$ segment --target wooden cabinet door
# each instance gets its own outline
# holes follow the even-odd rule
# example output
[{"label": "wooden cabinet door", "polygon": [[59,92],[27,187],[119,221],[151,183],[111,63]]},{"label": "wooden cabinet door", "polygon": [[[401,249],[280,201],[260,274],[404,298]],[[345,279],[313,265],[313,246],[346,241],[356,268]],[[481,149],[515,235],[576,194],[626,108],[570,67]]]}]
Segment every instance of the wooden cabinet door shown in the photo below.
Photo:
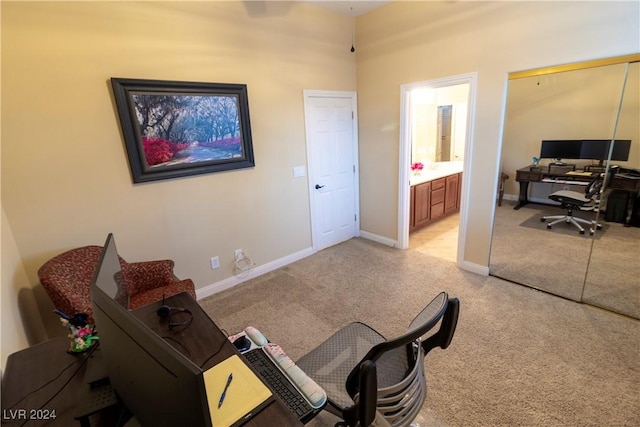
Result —
[{"label": "wooden cabinet door", "polygon": [[415,191],[414,210],[414,227],[417,228],[424,225],[429,222],[430,218],[431,190],[431,182],[427,182],[414,186]]},{"label": "wooden cabinet door", "polygon": [[446,177],[446,189],[445,200],[444,213],[447,214],[456,211],[459,207],[459,198],[460,178],[460,174],[450,175],[451,176]]}]

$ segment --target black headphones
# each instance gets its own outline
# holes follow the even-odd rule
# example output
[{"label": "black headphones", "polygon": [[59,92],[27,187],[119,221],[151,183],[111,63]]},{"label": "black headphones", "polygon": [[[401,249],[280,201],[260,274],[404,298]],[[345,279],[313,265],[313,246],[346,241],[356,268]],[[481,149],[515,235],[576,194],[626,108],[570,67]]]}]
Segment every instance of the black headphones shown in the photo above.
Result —
[{"label": "black headphones", "polygon": [[[175,307],[171,307],[164,304],[164,295],[163,298],[163,304],[157,311],[157,315],[162,318],[168,318],[169,322],[168,326],[170,330],[176,327],[189,325],[192,322],[193,316],[190,310],[183,308]],[[185,321],[181,322],[172,322],[171,315],[175,312],[182,313],[186,313],[189,315],[189,319]]]}]

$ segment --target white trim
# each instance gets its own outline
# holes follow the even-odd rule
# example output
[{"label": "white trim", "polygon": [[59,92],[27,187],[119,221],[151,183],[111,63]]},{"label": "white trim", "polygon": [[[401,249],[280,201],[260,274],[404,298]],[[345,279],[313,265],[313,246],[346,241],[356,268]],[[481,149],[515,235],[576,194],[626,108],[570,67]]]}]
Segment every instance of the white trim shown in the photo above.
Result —
[{"label": "white trim", "polygon": [[[475,140],[475,126],[477,95],[477,72],[458,77],[465,78],[469,85],[468,114],[467,141],[465,145],[465,155],[463,163],[463,168],[460,201],[460,216],[458,236],[457,257],[457,264],[461,268],[465,269],[464,252],[466,245],[468,218],[470,213],[469,204],[469,199],[470,195],[468,191],[470,187],[473,167],[473,152],[472,148]],[[488,276],[488,265],[486,269]]]},{"label": "white trim", "polygon": [[407,250],[409,243],[409,206],[410,202],[409,167],[411,161],[410,118],[408,113],[410,109],[410,91],[415,88],[427,86],[433,88],[444,87],[468,83],[469,87],[467,139],[465,146],[465,154],[463,162],[463,176],[461,190],[460,222],[458,237],[457,264],[463,268],[464,249],[466,245],[466,227],[469,214],[468,203],[469,196],[467,190],[470,184],[473,146],[476,114],[477,72],[473,72],[449,77],[401,85],[399,160],[399,176],[398,180],[399,186],[398,209],[398,248]]},{"label": "white trim", "polygon": [[356,217],[354,227],[354,237],[360,237],[360,213],[359,209],[360,205],[359,198],[359,147],[357,97],[357,92],[348,91],[303,90],[305,122],[305,131],[307,159],[308,183],[310,210],[310,216],[312,239],[312,248],[314,252],[318,251],[316,234],[317,235],[314,218],[315,212],[315,202],[312,196],[314,190],[313,186],[314,180],[312,175],[314,170],[313,165],[313,160],[310,155],[311,151],[309,145],[310,137],[308,128],[306,124],[310,121],[308,104],[309,98],[342,98],[351,100],[351,106],[353,114],[352,127],[353,148],[354,152],[353,155],[355,171],[354,172],[354,209]]},{"label": "white trim", "polygon": [[265,274],[300,260],[314,254],[316,252],[311,248],[307,248],[260,266],[253,268],[245,274],[241,276],[234,276],[196,290],[197,301],[240,284],[246,281]]},{"label": "white trim", "polygon": [[478,264],[472,263],[466,261],[462,261],[462,262],[457,264],[459,268],[463,269],[463,270],[467,271],[484,276],[488,276],[489,274],[489,267],[487,266],[483,266]]},{"label": "white trim", "polygon": [[388,246],[392,247],[396,247],[397,245],[397,241],[377,234],[372,233],[362,230],[360,230],[360,237]]}]

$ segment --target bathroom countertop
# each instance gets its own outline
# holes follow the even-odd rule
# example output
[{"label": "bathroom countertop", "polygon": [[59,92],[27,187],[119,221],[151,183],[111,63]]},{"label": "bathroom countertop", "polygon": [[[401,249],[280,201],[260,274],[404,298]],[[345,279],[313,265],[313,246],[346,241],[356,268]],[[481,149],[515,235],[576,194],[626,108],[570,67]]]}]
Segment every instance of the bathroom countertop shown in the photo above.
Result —
[{"label": "bathroom countertop", "polygon": [[449,162],[438,164],[434,167],[423,169],[419,175],[410,175],[410,186],[414,186],[426,182],[462,172],[463,168],[463,162]]}]

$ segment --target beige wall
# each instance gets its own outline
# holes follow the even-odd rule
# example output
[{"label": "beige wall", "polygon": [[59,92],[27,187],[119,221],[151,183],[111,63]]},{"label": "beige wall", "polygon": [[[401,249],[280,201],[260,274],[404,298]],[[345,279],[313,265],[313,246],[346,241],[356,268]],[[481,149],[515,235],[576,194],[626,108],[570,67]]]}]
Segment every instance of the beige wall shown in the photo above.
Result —
[{"label": "beige wall", "polygon": [[[292,167],[306,164],[303,89],[355,91],[355,56],[350,52],[353,18],[301,3],[233,2],[2,2],[2,206],[7,218],[1,225],[12,233],[13,250],[2,250],[3,277],[2,348],[10,352],[24,346],[24,336],[5,335],[5,325],[14,324],[18,331],[30,326],[17,323],[15,298],[20,289],[40,291],[36,271],[50,256],[77,246],[103,243],[109,231],[115,234],[120,254],[129,261],[174,258],[178,276],[192,278],[199,289],[231,277],[234,249],[241,248],[260,266],[311,247],[309,203],[306,178],[293,178]],[[109,84],[109,77],[240,83],[247,83],[256,164],[255,168],[136,185],[132,184]],[[49,332],[62,331],[45,298],[39,302]],[[221,269],[211,271],[209,257],[220,256]],[[36,312],[26,322],[40,323]]]},{"label": "beige wall", "polygon": [[637,52],[640,48],[638,24],[639,4],[634,2],[394,2],[357,19],[357,74],[359,109],[361,188],[361,229],[393,240],[397,240],[398,206],[398,182],[400,85],[415,82],[474,72],[478,72],[478,81],[475,126],[469,166],[465,170],[465,181],[469,185],[462,191],[469,210],[464,258],[465,263],[484,267],[488,265],[493,210],[498,168],[502,118],[507,77],[508,72]]}]

